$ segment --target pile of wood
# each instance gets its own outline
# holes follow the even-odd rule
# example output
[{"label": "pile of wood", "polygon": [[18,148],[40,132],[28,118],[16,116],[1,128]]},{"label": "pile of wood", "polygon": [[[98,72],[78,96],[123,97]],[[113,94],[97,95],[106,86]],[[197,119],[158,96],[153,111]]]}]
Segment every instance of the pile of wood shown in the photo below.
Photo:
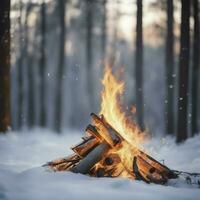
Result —
[{"label": "pile of wood", "polygon": [[[49,162],[45,166],[49,167],[55,171],[71,171],[77,173],[87,174],[91,176],[102,177],[126,177],[138,180],[142,180],[148,183],[153,182],[153,183],[164,184],[169,180],[167,179],[177,178],[177,173],[171,170],[167,167],[154,159],[150,156],[135,147],[133,147],[106,121],[103,116],[98,116],[92,112],[91,116],[93,125],[90,124],[86,129],[87,136],[82,138],[83,140],[81,143],[73,147],[74,154],[70,156]],[[123,148],[125,144],[130,149],[131,155],[126,155],[131,158],[131,165],[128,166],[126,162],[121,158],[119,152]]]}]

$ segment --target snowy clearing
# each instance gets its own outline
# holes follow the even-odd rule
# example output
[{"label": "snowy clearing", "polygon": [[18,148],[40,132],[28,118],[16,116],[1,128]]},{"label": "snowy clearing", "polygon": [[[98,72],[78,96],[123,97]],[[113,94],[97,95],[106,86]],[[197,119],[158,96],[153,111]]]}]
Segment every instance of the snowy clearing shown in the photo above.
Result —
[{"label": "snowy clearing", "polygon": [[[12,132],[6,135],[0,135],[0,199],[23,200],[66,199],[64,200],[85,199],[135,199],[139,200],[148,199],[160,200],[165,199],[186,199],[195,200],[199,198],[200,194],[200,189],[189,185],[182,184],[176,184],[176,186],[164,186],[152,184],[147,184],[140,181],[132,181],[127,179],[115,178],[93,178],[78,174],[74,174],[69,172],[50,172],[40,166],[49,161],[59,157],[65,156],[71,153],[70,147],[80,141],[80,133],[73,131],[66,131],[66,134],[58,135],[46,130],[37,129],[29,132],[16,133]],[[160,139],[153,139],[146,144],[146,148],[149,154],[153,156],[160,161],[164,159],[165,164],[172,169],[181,170],[191,172],[200,172],[200,135],[187,140],[184,144],[177,146],[172,138]]]}]

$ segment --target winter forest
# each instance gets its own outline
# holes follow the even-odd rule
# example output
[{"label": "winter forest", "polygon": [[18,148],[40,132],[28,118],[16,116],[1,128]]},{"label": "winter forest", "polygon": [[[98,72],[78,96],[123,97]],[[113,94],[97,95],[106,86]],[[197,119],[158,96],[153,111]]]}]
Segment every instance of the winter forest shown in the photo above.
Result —
[{"label": "winter forest", "polygon": [[[195,199],[200,193],[200,134],[200,83],[199,79],[200,69],[200,13],[200,0],[44,0],[1,0],[0,7],[0,164],[0,199],[89,199]],[[73,157],[65,157],[73,151],[76,153]],[[80,142],[82,136],[83,142],[76,146],[72,146]]]}]

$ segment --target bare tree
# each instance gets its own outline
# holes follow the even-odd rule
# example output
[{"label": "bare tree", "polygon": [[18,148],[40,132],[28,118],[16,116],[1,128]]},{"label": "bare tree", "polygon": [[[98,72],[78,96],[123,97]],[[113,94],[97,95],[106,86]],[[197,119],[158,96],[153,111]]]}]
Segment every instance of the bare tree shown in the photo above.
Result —
[{"label": "bare tree", "polygon": [[189,65],[190,45],[190,32],[189,28],[190,22],[189,24],[190,14],[190,1],[181,0],[181,6],[182,4],[181,13],[181,30],[180,47],[179,68],[179,81],[178,108],[177,132],[177,136],[176,140],[178,143],[183,141],[187,138],[188,134],[188,123],[187,119],[188,109],[188,90],[189,70]]},{"label": "bare tree", "polygon": [[174,80],[173,76],[174,70],[174,41],[173,26],[174,22],[173,15],[173,0],[168,0],[167,3],[167,26],[166,45],[166,55],[165,59],[166,67],[166,101],[167,99],[165,111],[166,119],[166,133],[169,134],[173,134],[174,132],[174,125],[175,121],[174,116],[174,103],[173,105],[174,99]]},{"label": "bare tree", "polygon": [[10,0],[3,0],[1,1],[0,12],[0,45],[1,49],[0,54],[0,82],[0,132],[6,132],[8,129],[11,123],[10,110]]},{"label": "bare tree", "polygon": [[137,116],[138,122],[140,126],[143,130],[144,126],[143,117],[144,110],[143,112],[143,38],[142,17],[143,9],[142,0],[137,0],[137,13],[136,32],[136,46],[135,65],[135,71],[136,89],[136,94],[135,92],[136,98],[136,102]]},{"label": "bare tree", "polygon": [[59,13],[60,33],[60,38],[59,57],[58,64],[57,79],[56,95],[55,93],[56,100],[55,105],[56,105],[55,120],[55,129],[57,132],[61,132],[62,118],[62,103],[63,105],[62,98],[62,91],[63,81],[63,77],[65,62],[65,36],[66,32],[65,23],[65,10],[66,0],[60,0],[58,1]]},{"label": "bare tree", "polygon": [[194,22],[193,45],[193,57],[192,76],[192,135],[195,135],[198,131],[198,87],[199,79],[198,81],[199,71],[199,41],[200,43],[199,36],[199,4],[198,0],[194,0],[192,1],[193,5],[193,16]]}]

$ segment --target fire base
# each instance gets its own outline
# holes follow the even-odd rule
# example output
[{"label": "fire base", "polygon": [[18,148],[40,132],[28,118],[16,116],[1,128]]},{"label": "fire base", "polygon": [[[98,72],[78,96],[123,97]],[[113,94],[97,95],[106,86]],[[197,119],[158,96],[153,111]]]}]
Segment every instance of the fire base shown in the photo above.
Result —
[{"label": "fire base", "polygon": [[[136,180],[141,180],[147,183],[166,184],[169,179],[177,179],[183,173],[178,171],[172,170],[167,167],[136,147],[131,144],[126,140],[107,122],[103,116],[98,116],[93,113],[91,114],[93,125],[89,125],[86,129],[87,136],[82,138],[82,142],[79,144],[72,147],[74,154],[70,156],[52,161],[44,165],[55,171],[72,171],[70,172],[85,174],[96,177],[124,177]],[[188,172],[186,177],[185,175],[186,182],[188,177],[191,179]]]}]

